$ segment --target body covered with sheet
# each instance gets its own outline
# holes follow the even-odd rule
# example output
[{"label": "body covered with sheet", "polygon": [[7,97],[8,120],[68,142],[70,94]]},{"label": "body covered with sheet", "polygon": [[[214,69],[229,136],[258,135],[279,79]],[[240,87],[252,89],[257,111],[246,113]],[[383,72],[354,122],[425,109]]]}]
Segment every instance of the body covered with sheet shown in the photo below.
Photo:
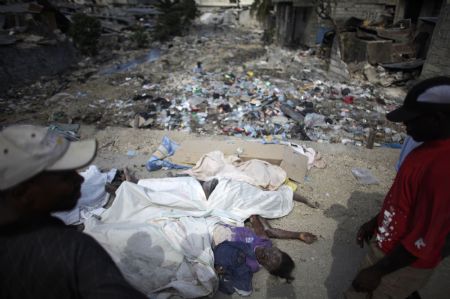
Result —
[{"label": "body covered with sheet", "polygon": [[218,279],[214,270],[214,258],[212,248],[212,234],[215,224],[220,223],[242,226],[245,220],[252,215],[259,215],[266,218],[277,218],[287,215],[293,208],[293,191],[284,185],[275,191],[264,191],[259,188],[246,183],[227,179],[220,179],[218,184],[207,200],[199,181],[190,177],[177,178],[145,179],[136,184],[124,182],[117,191],[117,196],[112,206],[101,215],[101,220],[91,217],[85,223],[85,232],[93,236],[110,254],[126,278],[137,288],[149,296],[156,298],[164,298],[175,295],[191,298],[205,296],[215,292],[218,285]]}]

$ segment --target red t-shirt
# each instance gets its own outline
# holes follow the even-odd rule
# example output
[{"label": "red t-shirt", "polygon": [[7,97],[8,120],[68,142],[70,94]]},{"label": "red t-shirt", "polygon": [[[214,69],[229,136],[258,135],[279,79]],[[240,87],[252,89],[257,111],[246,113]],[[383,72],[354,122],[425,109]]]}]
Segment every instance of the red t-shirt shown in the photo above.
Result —
[{"label": "red t-shirt", "polygon": [[383,206],[378,218],[378,226],[376,230],[376,235],[378,246],[384,253],[389,253],[400,243],[412,254],[418,258],[411,266],[418,268],[433,268],[438,265],[441,260],[441,253],[446,237],[450,232],[450,139],[444,139],[425,143],[411,152],[404,161],[387,196],[384,201]]}]

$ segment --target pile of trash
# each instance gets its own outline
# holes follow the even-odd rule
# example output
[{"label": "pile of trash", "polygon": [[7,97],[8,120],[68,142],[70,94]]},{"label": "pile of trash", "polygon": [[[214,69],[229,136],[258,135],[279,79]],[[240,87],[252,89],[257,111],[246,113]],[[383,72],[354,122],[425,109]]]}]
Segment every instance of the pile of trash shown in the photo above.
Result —
[{"label": "pile of trash", "polygon": [[259,76],[252,71],[245,71],[237,74],[222,72],[204,72],[200,64],[190,74],[167,81],[165,86],[153,85],[144,85],[143,88],[148,90],[136,98],[146,99],[151,91],[157,91],[163,96],[152,99],[144,111],[139,112],[129,125],[136,127],[153,127],[169,130],[180,130],[197,133],[202,135],[217,134],[263,138],[270,142],[274,140],[298,139],[322,142],[352,144],[360,146],[366,143],[371,130],[375,132],[375,140],[379,143],[399,143],[405,136],[394,128],[388,128],[384,115],[399,103],[394,99],[388,99],[371,86],[340,84],[331,81],[315,80],[282,80],[265,75]]},{"label": "pile of trash", "polygon": [[[291,139],[310,140],[320,142],[352,144],[358,146],[368,145],[369,139],[374,140],[374,146],[397,146],[405,137],[402,127],[385,121],[385,113],[393,109],[401,103],[403,95],[386,93],[384,88],[363,78],[350,81],[344,84],[335,82],[327,76],[325,61],[314,55],[313,50],[306,51],[282,49],[276,46],[262,46],[260,39],[261,34],[255,31],[251,34],[235,29],[213,29],[198,28],[198,32],[176,38],[165,44],[153,45],[150,50],[121,52],[120,63],[99,65],[89,62],[80,70],[56,80],[45,80],[8,94],[8,98],[0,99],[0,109],[15,114],[15,118],[5,117],[5,121],[17,121],[17,116],[24,120],[28,116],[45,123],[78,123],[93,124],[103,127],[107,125],[186,131],[201,135],[230,135],[263,139],[267,144]],[[375,76],[382,75],[377,69],[370,69]],[[129,53],[140,54],[133,60]]]}]

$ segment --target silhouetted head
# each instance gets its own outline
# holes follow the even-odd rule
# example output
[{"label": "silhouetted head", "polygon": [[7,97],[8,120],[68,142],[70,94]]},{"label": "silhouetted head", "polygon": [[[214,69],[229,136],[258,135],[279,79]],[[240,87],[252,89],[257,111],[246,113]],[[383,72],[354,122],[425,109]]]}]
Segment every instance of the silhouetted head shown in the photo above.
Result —
[{"label": "silhouetted head", "polygon": [[47,214],[51,212],[73,209],[81,195],[81,185],[84,179],[76,170],[88,164],[94,159],[96,151],[96,141],[92,140],[76,142],[70,142],[54,132],[42,127],[22,125],[16,125],[3,129],[0,133],[0,210],[2,214],[0,221],[9,222],[24,217],[32,216],[38,214]]},{"label": "silhouetted head", "polygon": [[407,134],[411,136],[415,141],[422,142],[446,138],[450,137],[450,77],[434,77],[420,82],[410,89],[406,97],[402,106],[391,112],[386,115],[387,119],[394,122],[403,122],[406,127]]}]

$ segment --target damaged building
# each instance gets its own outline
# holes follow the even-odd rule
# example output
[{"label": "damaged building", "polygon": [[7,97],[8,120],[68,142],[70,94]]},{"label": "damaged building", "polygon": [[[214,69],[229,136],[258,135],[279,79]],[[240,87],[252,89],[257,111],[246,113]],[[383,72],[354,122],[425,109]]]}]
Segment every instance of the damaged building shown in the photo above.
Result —
[{"label": "damaged building", "polygon": [[[278,43],[283,46],[294,47],[303,45],[310,47],[325,43],[332,44],[331,55],[330,71],[339,75],[342,79],[346,79],[346,74],[342,75],[342,69],[348,69],[346,64],[368,62],[373,65],[381,65],[387,69],[400,70],[414,70],[423,68],[422,77],[450,74],[450,68],[448,59],[450,52],[450,16],[449,11],[450,1],[444,0],[422,1],[390,0],[359,1],[351,0],[340,1],[284,0],[274,0],[276,19],[276,25],[275,36]],[[332,41],[335,36],[339,36],[339,40]]]},{"label": "damaged building", "polygon": [[69,29],[69,21],[50,4],[46,1],[37,1],[39,2],[20,3],[18,2],[0,6],[0,79],[0,90],[6,89],[12,86],[26,82],[31,82],[37,79],[41,76],[49,76],[54,75],[62,71],[72,64],[76,59],[76,52],[73,46],[64,33]]},{"label": "damaged building", "polygon": [[101,22],[102,35],[98,42],[105,44],[118,44],[118,34],[124,30],[133,26],[139,21],[147,28],[153,28],[155,24],[155,17],[158,13],[157,9],[149,5],[155,1],[132,1],[110,0],[90,1],[80,0],[53,2],[45,0],[38,0],[34,1],[7,1],[8,3],[0,6],[0,92],[6,91],[12,87],[19,86],[36,81],[43,77],[58,75],[62,73],[78,63],[81,57],[70,37],[69,30],[72,24],[71,17],[75,14],[80,12],[95,18]]}]

